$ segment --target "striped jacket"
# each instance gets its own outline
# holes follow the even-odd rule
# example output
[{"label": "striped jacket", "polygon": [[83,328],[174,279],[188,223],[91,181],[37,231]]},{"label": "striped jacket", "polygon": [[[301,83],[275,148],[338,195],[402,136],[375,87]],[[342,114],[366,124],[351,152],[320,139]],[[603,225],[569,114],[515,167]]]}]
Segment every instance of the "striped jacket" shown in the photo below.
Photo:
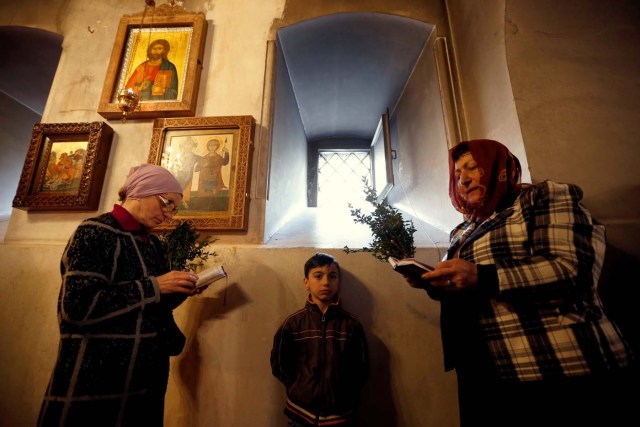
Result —
[{"label": "striped jacket", "polygon": [[286,318],[275,334],[271,358],[272,373],[286,386],[288,400],[285,409],[285,414],[310,425],[325,426],[342,424],[352,419],[354,410],[359,400],[361,390],[368,377],[368,349],[363,329],[358,320],[335,303],[323,314],[315,304],[308,300],[304,308],[292,314]]},{"label": "striped jacket", "polygon": [[471,327],[477,328],[499,378],[524,381],[555,377],[577,376],[607,371],[628,365],[631,355],[617,328],[604,314],[596,289],[604,258],[605,246],[604,226],[594,223],[588,211],[581,204],[582,190],[574,185],[547,181],[534,185],[526,186],[510,206],[477,225],[469,221],[461,223],[451,233],[447,259],[458,257],[474,263],[496,266],[498,283],[488,297],[474,298],[474,302],[442,296],[442,326],[446,368],[453,369],[457,356],[456,333],[461,331],[455,316],[469,319],[469,307],[472,313]]}]

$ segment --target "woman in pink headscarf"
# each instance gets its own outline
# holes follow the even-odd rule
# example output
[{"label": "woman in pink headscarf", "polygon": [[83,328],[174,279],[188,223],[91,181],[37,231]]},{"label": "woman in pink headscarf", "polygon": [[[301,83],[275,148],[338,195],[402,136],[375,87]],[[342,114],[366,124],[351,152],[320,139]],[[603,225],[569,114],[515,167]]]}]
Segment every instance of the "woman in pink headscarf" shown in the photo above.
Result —
[{"label": "woman in pink headscarf", "polygon": [[[604,256],[604,228],[596,223],[581,203],[582,191],[577,186],[546,181],[533,185],[520,183],[521,168],[518,159],[503,145],[491,139],[461,142],[449,151],[449,193],[453,206],[464,215],[464,221],[451,231],[450,244],[445,259],[418,281],[407,279],[412,286],[426,289],[431,297],[441,302],[441,329],[446,370],[456,369],[461,426],[616,425],[632,407],[630,395],[619,385],[631,371],[631,353],[615,325],[605,315],[597,294],[597,284]],[[637,393],[638,384],[628,383]]]},{"label": "woman in pink headscarf", "polygon": [[158,238],[148,231],[174,216],[182,197],[182,188],[173,175],[161,166],[144,164],[132,169],[119,193],[122,204],[116,204],[111,212],[83,221],[71,237],[61,258],[62,283],[58,301],[59,326],[61,337],[56,365],[43,402],[38,426],[162,426],[165,390],[167,386],[170,356],[180,354],[186,339],[174,321],[172,311],[188,297],[202,291],[195,288],[197,276],[185,271],[169,271],[168,263]]}]

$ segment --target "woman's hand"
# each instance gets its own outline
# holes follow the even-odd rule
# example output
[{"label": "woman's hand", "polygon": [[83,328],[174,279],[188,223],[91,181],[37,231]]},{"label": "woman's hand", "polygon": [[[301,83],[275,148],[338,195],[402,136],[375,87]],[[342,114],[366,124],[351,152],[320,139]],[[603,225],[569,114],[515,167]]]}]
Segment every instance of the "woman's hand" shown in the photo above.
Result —
[{"label": "woman's hand", "polygon": [[424,289],[425,287],[428,282],[407,276],[402,275],[404,278],[411,287],[419,289]]},{"label": "woman's hand", "polygon": [[184,293],[190,295],[190,296],[201,293],[204,288],[200,288],[196,289],[196,283],[199,277],[191,272],[177,271],[174,270],[160,276],[156,276],[156,278],[161,294],[176,293]]},{"label": "woman's hand", "polygon": [[478,285],[478,280],[477,265],[465,260],[456,258],[438,263],[433,271],[425,273],[420,277],[425,281],[428,281],[429,284],[447,291],[455,291],[476,289]]}]

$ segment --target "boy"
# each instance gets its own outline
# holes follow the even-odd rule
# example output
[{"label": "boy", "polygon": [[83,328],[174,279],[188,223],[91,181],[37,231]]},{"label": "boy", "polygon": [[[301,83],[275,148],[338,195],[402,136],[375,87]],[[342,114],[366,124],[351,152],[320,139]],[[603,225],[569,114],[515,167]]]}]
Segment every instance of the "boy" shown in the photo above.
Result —
[{"label": "boy", "polygon": [[340,285],[340,268],[335,258],[325,253],[316,253],[304,265],[304,283],[309,294],[304,308],[288,316],[276,332],[271,357],[272,372],[286,387],[287,401],[284,411],[289,418],[289,427],[340,425],[344,427],[354,424],[354,411],[359,399],[361,390],[368,377],[368,348],[362,326],[358,320],[340,307],[338,296]]}]

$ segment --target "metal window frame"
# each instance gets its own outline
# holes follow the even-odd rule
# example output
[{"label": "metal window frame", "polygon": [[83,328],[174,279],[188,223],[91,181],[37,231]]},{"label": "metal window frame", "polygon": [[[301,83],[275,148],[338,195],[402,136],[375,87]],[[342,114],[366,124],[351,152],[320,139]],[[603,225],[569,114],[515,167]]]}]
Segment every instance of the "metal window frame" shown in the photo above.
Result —
[{"label": "metal window frame", "polygon": [[320,152],[325,151],[348,152],[359,151],[368,152],[371,158],[371,141],[363,140],[337,139],[334,141],[320,141],[310,142],[308,146],[307,157],[307,198],[309,207],[317,207],[318,167],[318,160]]}]

